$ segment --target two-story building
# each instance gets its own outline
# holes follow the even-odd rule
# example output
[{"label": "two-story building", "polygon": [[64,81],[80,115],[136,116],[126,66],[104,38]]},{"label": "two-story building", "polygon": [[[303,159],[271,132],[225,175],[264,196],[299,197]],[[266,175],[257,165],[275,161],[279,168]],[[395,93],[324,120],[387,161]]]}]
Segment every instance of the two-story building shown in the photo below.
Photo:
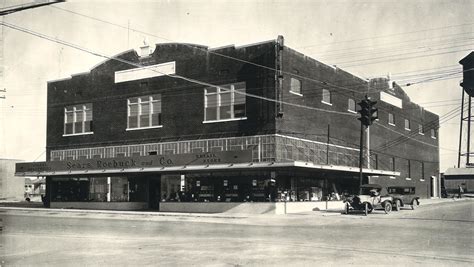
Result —
[{"label": "two-story building", "polygon": [[438,130],[438,116],[413,103],[398,85],[384,78],[367,81],[335,67],[326,65],[285,46],[281,35],[278,39],[240,47],[230,46],[212,49],[199,45],[179,43],[157,44],[152,53],[146,46],[140,55],[134,50],[126,51],[94,67],[88,72],[48,83],[47,124],[47,162],[17,164],[17,175],[45,176],[47,180],[46,200],[51,207],[122,209],[158,209],[164,211],[220,211],[246,205],[256,207],[258,203],[267,202],[263,209],[274,210],[279,201],[314,203],[359,190],[359,148],[360,122],[357,118],[357,103],[366,95],[377,101],[379,119],[370,127],[369,140],[370,161],[366,157],[363,170],[364,182],[414,186],[422,198],[430,197],[439,171]]}]

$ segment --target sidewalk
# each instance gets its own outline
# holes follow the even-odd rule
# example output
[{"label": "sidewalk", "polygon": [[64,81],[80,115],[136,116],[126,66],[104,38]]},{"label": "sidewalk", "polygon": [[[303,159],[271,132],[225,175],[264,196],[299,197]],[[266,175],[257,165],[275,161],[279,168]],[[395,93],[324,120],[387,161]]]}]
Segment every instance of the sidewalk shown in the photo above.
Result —
[{"label": "sidewalk", "polygon": [[[281,215],[271,214],[257,214],[235,213],[183,213],[171,212],[149,211],[131,211],[109,210],[97,210],[75,209],[64,209],[46,208],[42,207],[42,203],[30,202],[20,202],[10,203],[0,202],[0,211],[20,211],[25,212],[30,211],[47,214],[56,213],[71,214],[101,214],[134,216],[157,217],[161,216],[164,217],[183,217],[206,218],[219,218],[240,219],[252,217],[260,217],[275,216],[277,217],[309,215],[314,216],[334,216],[341,215],[342,209],[337,209],[339,208],[317,211],[294,213]],[[473,198],[444,198],[440,199],[420,199],[420,206],[431,205],[454,202],[474,200]]]}]

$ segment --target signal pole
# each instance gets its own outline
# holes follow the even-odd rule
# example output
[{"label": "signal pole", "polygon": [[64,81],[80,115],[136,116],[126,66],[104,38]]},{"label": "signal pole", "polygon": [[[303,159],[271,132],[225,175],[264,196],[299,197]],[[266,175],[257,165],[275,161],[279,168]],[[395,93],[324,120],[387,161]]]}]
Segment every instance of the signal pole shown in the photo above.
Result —
[{"label": "signal pole", "polygon": [[[363,181],[363,158],[364,152],[363,154],[364,138],[364,129],[368,130],[370,125],[378,118],[378,110],[379,109],[375,108],[376,101],[371,101],[366,94],[364,99],[357,104],[362,108],[358,112],[362,116],[357,119],[361,121],[360,141],[359,158],[359,184],[362,185]],[[369,161],[371,159],[368,159],[368,163]]]},{"label": "signal pole", "polygon": [[360,144],[359,163],[359,185],[362,186],[363,182],[363,153],[364,135],[364,129],[365,127],[363,123],[361,121],[360,134]]}]

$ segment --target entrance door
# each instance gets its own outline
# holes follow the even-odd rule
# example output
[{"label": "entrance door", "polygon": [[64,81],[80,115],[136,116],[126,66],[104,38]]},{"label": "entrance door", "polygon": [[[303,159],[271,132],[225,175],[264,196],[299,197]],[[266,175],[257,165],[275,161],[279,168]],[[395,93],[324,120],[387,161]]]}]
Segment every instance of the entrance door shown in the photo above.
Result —
[{"label": "entrance door", "polygon": [[159,206],[161,198],[161,179],[158,177],[154,177],[149,179],[149,208],[153,210],[159,210]]},{"label": "entrance door", "polygon": [[436,189],[436,185],[437,187],[436,181],[434,176],[431,176],[430,179],[430,197],[434,197],[437,190]]}]

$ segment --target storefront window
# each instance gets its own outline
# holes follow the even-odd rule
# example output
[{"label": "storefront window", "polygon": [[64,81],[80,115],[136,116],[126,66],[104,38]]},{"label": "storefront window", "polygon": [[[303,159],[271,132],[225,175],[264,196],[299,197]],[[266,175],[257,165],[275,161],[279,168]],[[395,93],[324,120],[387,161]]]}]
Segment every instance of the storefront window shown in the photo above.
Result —
[{"label": "storefront window", "polygon": [[141,179],[138,177],[124,177],[110,177],[110,179],[106,177],[90,177],[74,178],[56,177],[52,179],[51,188],[51,197],[52,201],[61,202],[137,202],[143,202],[147,201],[146,179]]},{"label": "storefront window", "polygon": [[181,189],[181,176],[179,175],[162,175],[161,180],[161,195],[162,201],[183,201],[182,197],[180,193]]},{"label": "storefront window", "polygon": [[107,179],[103,177],[99,177],[101,178],[89,178],[90,180],[90,184],[89,201],[107,202],[107,193],[108,192]]},{"label": "storefront window", "polygon": [[127,202],[128,200],[128,181],[127,177],[111,177],[111,194],[110,201],[113,202]]}]

